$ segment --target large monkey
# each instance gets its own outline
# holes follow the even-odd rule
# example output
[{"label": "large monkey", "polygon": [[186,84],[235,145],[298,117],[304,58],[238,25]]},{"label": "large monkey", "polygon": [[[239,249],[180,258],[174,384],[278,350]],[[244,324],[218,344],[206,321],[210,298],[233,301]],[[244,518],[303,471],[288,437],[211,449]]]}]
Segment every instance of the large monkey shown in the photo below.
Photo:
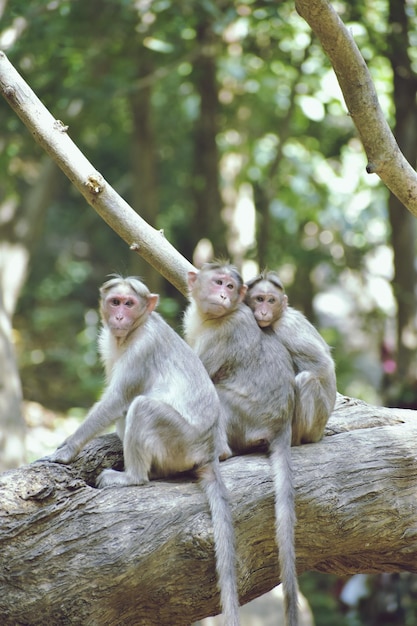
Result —
[{"label": "large monkey", "polygon": [[296,374],[295,380],[296,390],[295,398],[296,402],[293,422],[292,445],[299,445],[303,443],[317,442],[322,438],[325,426],[336,402],[336,379],[334,362],[331,356],[329,347],[322,337],[302,313],[288,306],[283,284],[275,272],[266,271],[246,283],[248,288],[244,301],[252,310],[258,325],[264,329],[272,327],[280,341],[288,350],[292,358]]},{"label": "large monkey", "polygon": [[229,626],[238,626],[239,622],[235,561],[234,534],[226,489],[219,470],[219,455],[216,431],[221,409],[217,393],[197,355],[154,310],[159,297],[151,292],[138,278],[117,276],[104,283],[101,289],[100,311],[103,325],[99,340],[99,350],[106,369],[107,384],[100,401],[93,406],[82,424],[49,458],[53,462],[68,464],[90,439],[117,420],[117,431],[123,442],[125,470],[121,472],[106,468],[97,479],[98,487],[118,487],[146,484],[150,478],[164,477],[181,472],[192,471],[196,474],[209,502],[213,523],[217,574],[225,623]]},{"label": "large monkey", "polygon": [[264,332],[260,330],[250,310],[243,302],[246,288],[237,270],[232,266],[215,263],[204,264],[199,272],[189,272],[188,281],[190,292],[190,302],[184,315],[184,328],[185,338],[201,359],[215,385],[226,416],[228,442],[233,452],[237,454],[248,452],[255,449],[266,449],[269,453],[275,490],[276,536],[285,602],[287,626],[295,626],[299,623],[297,601],[298,589],[295,565],[294,532],[295,521],[294,492],[290,449],[291,439],[291,426],[294,404],[294,371],[288,351],[280,344],[272,330]]}]

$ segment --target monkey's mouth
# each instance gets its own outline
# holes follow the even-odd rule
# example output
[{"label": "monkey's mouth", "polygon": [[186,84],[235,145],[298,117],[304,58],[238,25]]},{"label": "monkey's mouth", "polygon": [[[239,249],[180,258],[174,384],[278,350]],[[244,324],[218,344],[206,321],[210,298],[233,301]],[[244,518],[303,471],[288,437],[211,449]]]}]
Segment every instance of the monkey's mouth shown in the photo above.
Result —
[{"label": "monkey's mouth", "polygon": [[130,327],[117,327],[113,326],[111,329],[113,336],[118,337],[124,337],[128,334]]},{"label": "monkey's mouth", "polygon": [[228,309],[228,303],[225,302],[225,303],[217,301],[213,301],[208,303],[207,308],[207,312],[214,316],[215,317],[219,317],[223,315],[224,311]]},{"label": "monkey's mouth", "polygon": [[257,322],[260,327],[263,328],[269,326],[271,322],[269,322],[271,321],[264,318],[260,318],[262,319],[257,318]]}]

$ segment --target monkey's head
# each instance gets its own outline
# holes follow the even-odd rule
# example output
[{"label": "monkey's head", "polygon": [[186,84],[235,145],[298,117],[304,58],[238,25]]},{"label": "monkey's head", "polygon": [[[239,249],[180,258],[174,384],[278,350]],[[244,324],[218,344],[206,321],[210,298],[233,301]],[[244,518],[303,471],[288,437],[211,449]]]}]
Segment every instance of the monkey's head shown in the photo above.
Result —
[{"label": "monkey's head", "polygon": [[283,284],[277,274],[271,271],[266,271],[247,282],[247,292],[245,298],[245,302],[251,309],[259,326],[263,328],[270,326],[280,319],[287,307],[288,299],[285,293]]},{"label": "monkey's head", "polygon": [[233,312],[243,300],[245,296],[247,288],[242,279],[237,269],[231,265],[214,262],[204,264],[201,268],[199,272],[192,271],[188,273],[188,283],[190,294],[196,305],[201,315],[206,319],[213,319],[220,318]]},{"label": "monkey's head", "polygon": [[100,311],[103,324],[108,327],[113,336],[119,338],[124,338],[130,334],[133,330],[144,324],[149,315],[156,307],[159,299],[158,295],[150,293],[149,289],[136,277],[123,277],[116,275],[103,284],[100,289]]}]

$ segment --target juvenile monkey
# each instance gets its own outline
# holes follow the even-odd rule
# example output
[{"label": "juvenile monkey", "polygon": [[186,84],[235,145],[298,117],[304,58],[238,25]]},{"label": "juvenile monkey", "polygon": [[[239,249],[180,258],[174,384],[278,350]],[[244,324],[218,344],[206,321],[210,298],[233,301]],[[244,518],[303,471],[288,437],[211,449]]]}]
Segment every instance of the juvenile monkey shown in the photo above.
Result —
[{"label": "juvenile monkey", "polygon": [[49,458],[53,462],[68,464],[88,441],[117,420],[117,432],[123,442],[125,470],[121,472],[106,468],[99,476],[97,482],[99,487],[120,487],[146,484],[150,478],[165,477],[181,472],[192,471],[196,474],[209,502],[213,523],[217,573],[225,624],[235,626],[239,625],[238,600],[235,567],[234,533],[227,491],[220,474],[219,467],[216,431],[221,409],[217,393],[197,355],[191,349],[155,310],[159,297],[151,292],[138,278],[117,276],[102,284],[100,304],[102,328],[99,340],[99,350],[106,369],[107,385],[100,400],[92,407],[83,423]]},{"label": "juvenile monkey", "polygon": [[277,337],[290,353],[296,373],[295,380],[295,407],[292,437],[292,445],[319,441],[322,437],[325,427],[336,401],[336,383],[335,366],[330,352],[330,348],[318,332],[302,313],[289,306],[282,282],[274,271],[266,271],[247,282],[246,304],[250,307],[259,326],[263,329],[273,328]]},{"label": "juvenile monkey", "polygon": [[278,547],[281,576],[284,592],[287,626],[298,625],[298,614],[297,601],[298,589],[295,565],[294,532],[295,521],[294,492],[290,449],[291,439],[291,426],[294,404],[294,371],[288,351],[280,344],[272,330],[261,332],[250,310],[243,302],[247,289],[238,272],[233,266],[214,263],[204,264],[199,272],[189,272],[188,279],[190,302],[185,312],[184,321],[185,338],[201,359],[215,385],[225,413],[228,441],[233,453],[240,454],[261,448],[269,452],[275,492],[276,539]]}]

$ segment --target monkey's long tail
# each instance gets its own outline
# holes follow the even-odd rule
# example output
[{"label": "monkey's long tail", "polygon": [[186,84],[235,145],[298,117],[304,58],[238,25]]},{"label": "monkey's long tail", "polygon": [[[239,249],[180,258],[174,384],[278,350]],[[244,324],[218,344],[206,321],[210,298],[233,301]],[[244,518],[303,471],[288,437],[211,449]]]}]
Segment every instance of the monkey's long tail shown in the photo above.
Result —
[{"label": "monkey's long tail", "polygon": [[276,541],[278,546],[281,578],[283,589],[285,612],[287,626],[298,626],[298,585],[297,581],[294,539],[294,530],[296,521],[294,497],[293,471],[291,459],[290,445],[291,439],[291,424],[290,422],[270,446],[270,460],[272,468],[275,496]]},{"label": "monkey's long tail", "polygon": [[235,563],[235,539],[231,511],[229,503],[227,490],[220,473],[218,460],[200,469],[199,474],[200,482],[209,503],[213,526],[218,586],[220,593],[225,626],[239,626],[239,607]]}]

